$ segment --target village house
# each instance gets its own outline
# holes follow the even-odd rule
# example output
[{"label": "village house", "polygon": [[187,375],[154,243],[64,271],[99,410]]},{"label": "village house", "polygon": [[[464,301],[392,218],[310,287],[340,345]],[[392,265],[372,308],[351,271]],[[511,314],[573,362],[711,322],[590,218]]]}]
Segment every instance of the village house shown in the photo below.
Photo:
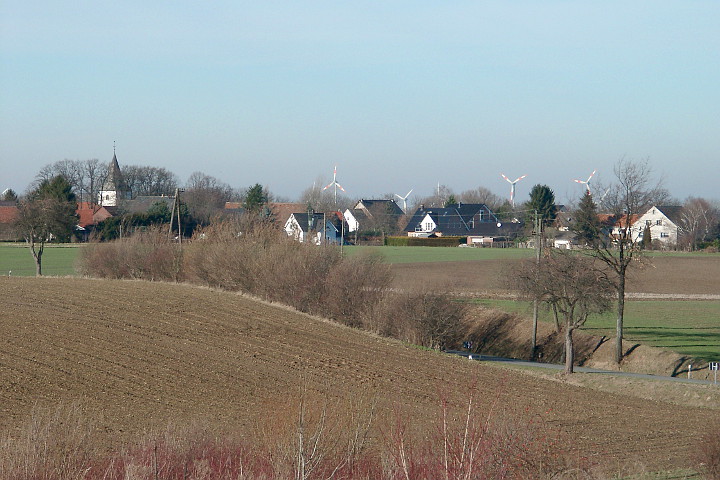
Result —
[{"label": "village house", "polygon": [[682,206],[664,206],[653,206],[646,212],[639,217],[637,221],[636,235],[633,241],[642,241],[646,231],[649,231],[652,243],[659,243],[662,248],[675,248],[681,235],[680,225],[681,225]]},{"label": "village house", "polygon": [[340,212],[321,213],[309,212],[296,212],[291,214],[285,224],[284,229],[287,235],[301,242],[308,242],[316,245],[327,244],[339,244],[344,241],[344,234],[343,219]]},{"label": "village house", "polygon": [[423,205],[414,213],[404,231],[410,236],[419,237],[442,236],[467,236],[469,245],[488,245],[498,241],[506,242],[517,237],[523,227],[522,222],[501,222],[485,204],[463,204],[459,203],[445,207],[435,207],[427,208]]}]

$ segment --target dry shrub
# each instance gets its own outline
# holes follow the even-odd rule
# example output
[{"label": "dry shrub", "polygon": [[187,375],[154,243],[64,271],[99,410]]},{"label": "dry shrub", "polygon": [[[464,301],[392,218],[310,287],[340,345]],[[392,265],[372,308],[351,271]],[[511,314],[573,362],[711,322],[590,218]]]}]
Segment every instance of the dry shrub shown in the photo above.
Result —
[{"label": "dry shrub", "polygon": [[329,273],[326,282],[326,315],[333,319],[354,327],[363,327],[369,329],[374,329],[376,316],[383,313],[378,309],[387,294],[387,290],[392,280],[392,274],[388,265],[384,263],[382,254],[363,252],[356,256],[345,259],[334,267]]},{"label": "dry shrub", "polygon": [[92,461],[102,453],[92,438],[96,423],[80,402],[69,404],[61,404],[53,408],[35,407],[28,420],[15,436],[7,435],[0,440],[0,478],[6,479],[49,480],[53,479],[84,478],[85,474],[90,468]]},{"label": "dry shrub", "polygon": [[184,262],[186,278],[192,282],[233,291],[249,293],[270,301],[284,303],[304,312],[315,313],[351,325],[360,326],[391,281],[389,268],[381,263],[380,256],[362,255],[345,259],[341,257],[338,247],[312,245],[295,241],[272,225],[264,222],[244,223],[238,220],[225,220],[216,223],[196,234],[186,249]]},{"label": "dry shrub", "polygon": [[382,478],[380,462],[376,451],[370,449],[369,437],[375,418],[375,401],[367,397],[348,399],[331,398],[328,392],[309,391],[304,385],[297,396],[291,395],[286,401],[275,405],[275,414],[271,417],[259,419],[253,438],[260,443],[260,449],[268,453],[270,461],[275,467],[276,478],[315,479],[340,478],[350,479],[361,478]]},{"label": "dry shrub", "polygon": [[711,480],[720,480],[720,424],[718,424],[715,430],[711,433],[705,435],[702,440],[698,452],[698,460],[706,477]]},{"label": "dry shrub", "polygon": [[397,338],[404,341],[435,349],[446,349],[456,346],[461,339],[462,325],[467,309],[465,304],[455,301],[448,296],[443,294],[423,291],[424,292],[398,293],[388,296],[382,308],[381,314],[384,320],[380,325],[380,333]]},{"label": "dry shrub", "polygon": [[181,273],[180,269],[182,256],[182,251],[179,245],[167,237],[167,233],[156,227],[152,227],[147,230],[138,232],[126,238],[107,243],[97,243],[88,245],[80,251],[79,269],[85,275],[108,278],[118,278],[141,279],[153,281],[176,281],[180,279]]},{"label": "dry shrub", "polygon": [[561,478],[590,478],[590,462],[571,454],[572,442],[558,431],[552,428],[540,417],[524,413],[509,414],[500,408],[500,394],[490,404],[479,402],[477,379],[469,388],[465,397],[461,399],[451,399],[441,394],[436,430],[420,440],[408,434],[409,420],[397,408],[393,422],[385,437],[384,453],[387,457],[385,478],[400,479],[479,479],[530,479]]}]

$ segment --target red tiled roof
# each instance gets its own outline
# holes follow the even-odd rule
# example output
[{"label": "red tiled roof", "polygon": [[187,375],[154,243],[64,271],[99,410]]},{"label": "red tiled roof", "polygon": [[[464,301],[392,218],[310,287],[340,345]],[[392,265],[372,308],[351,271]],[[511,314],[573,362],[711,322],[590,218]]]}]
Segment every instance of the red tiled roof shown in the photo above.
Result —
[{"label": "red tiled roof", "polygon": [[18,214],[18,208],[16,204],[12,203],[13,204],[4,204],[0,205],[0,223],[8,224],[13,222],[17,218]]},{"label": "red tiled roof", "polygon": [[79,217],[78,225],[84,228],[90,225],[93,225],[112,216],[112,215],[106,208],[90,202],[79,202],[76,212]]}]

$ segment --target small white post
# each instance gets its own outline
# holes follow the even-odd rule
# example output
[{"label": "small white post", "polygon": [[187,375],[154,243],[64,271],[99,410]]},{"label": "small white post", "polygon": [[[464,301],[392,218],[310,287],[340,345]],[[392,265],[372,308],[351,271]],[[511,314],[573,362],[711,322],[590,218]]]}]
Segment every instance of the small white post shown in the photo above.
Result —
[{"label": "small white post", "polygon": [[691,379],[692,364],[689,364],[688,367],[688,379]]}]

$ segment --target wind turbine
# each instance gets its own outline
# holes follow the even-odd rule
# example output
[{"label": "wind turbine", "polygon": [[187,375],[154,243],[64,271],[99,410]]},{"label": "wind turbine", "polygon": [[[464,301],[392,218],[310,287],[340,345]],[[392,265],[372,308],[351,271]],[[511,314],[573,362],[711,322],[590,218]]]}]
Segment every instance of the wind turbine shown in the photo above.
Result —
[{"label": "wind turbine", "polygon": [[412,188],[404,197],[399,195],[400,194],[395,194],[395,196],[396,196],[403,201],[403,210],[406,214],[407,212],[407,205],[406,203],[407,199],[413,190]]},{"label": "wind turbine", "polygon": [[523,179],[528,175],[523,175],[519,177],[515,180],[511,181],[508,177],[501,173],[501,175],[505,180],[511,184],[510,199],[511,204],[513,208],[515,207],[514,203],[515,191],[516,184],[521,180]]},{"label": "wind turbine", "polygon": [[586,181],[578,180],[579,179],[574,179],[574,181],[580,184],[584,184],[586,186],[587,190],[587,194],[591,194],[590,185],[590,181],[596,172],[596,170],[594,170],[590,175]]},{"label": "wind turbine", "polygon": [[322,189],[324,190],[322,191],[326,190],[331,187],[334,187],[334,203],[337,204],[337,191],[338,187],[341,191],[345,192],[344,188],[336,181],[337,171],[337,166],[335,166],[334,171],[333,177],[333,181]]}]

